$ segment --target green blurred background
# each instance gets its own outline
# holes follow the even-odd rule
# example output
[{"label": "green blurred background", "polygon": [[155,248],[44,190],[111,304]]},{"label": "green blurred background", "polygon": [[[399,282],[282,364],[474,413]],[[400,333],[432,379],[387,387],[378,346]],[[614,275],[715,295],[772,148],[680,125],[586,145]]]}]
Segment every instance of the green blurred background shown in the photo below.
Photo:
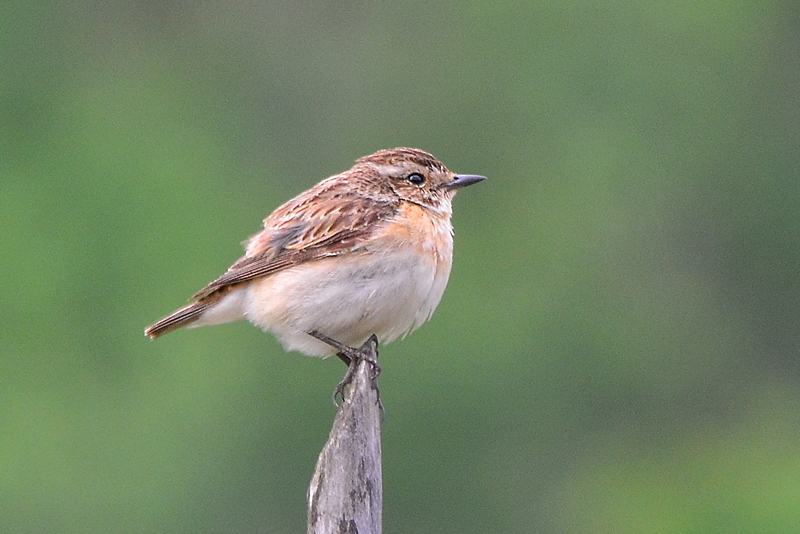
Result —
[{"label": "green blurred background", "polygon": [[783,533],[800,531],[800,12],[797,1],[539,2],[224,2],[79,0],[70,2],[6,2],[0,5],[0,291],[0,531],[12,533],[304,532],[306,487],[335,413],[329,395],[345,370],[339,362],[286,354],[272,337],[245,323],[175,333],[153,343],[143,338],[142,327],[175,308],[240,256],[240,244],[278,204],[377,149],[406,145],[430,151],[457,172],[488,175],[490,180],[460,193],[455,202],[456,258],[448,290],[434,318],[413,336],[382,349],[385,530],[394,533]]}]

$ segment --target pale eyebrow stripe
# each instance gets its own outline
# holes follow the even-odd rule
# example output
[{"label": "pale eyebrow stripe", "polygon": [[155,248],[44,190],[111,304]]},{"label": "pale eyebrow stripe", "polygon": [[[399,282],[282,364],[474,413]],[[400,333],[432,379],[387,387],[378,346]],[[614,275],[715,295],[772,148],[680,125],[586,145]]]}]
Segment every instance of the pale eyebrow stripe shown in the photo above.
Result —
[{"label": "pale eyebrow stripe", "polygon": [[393,176],[402,174],[407,171],[407,166],[401,165],[394,165],[382,164],[375,166],[378,171],[382,174]]}]

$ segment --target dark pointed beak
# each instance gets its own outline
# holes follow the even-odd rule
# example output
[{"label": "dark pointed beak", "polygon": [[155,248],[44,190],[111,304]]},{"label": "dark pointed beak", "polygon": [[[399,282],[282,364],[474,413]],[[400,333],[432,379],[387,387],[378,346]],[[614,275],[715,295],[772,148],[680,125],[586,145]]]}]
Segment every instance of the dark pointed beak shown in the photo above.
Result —
[{"label": "dark pointed beak", "polygon": [[486,179],[486,177],[478,175],[465,175],[455,175],[453,181],[450,182],[442,186],[444,189],[453,190],[459,189]]}]

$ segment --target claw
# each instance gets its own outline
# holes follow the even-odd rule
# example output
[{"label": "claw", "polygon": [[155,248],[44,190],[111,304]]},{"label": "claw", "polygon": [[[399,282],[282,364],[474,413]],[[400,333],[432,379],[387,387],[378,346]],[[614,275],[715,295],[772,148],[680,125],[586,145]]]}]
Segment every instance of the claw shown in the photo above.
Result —
[{"label": "claw", "polygon": [[340,405],[337,399],[340,398],[343,403],[345,401],[344,390],[347,385],[349,385],[355,375],[358,363],[358,360],[354,359],[350,359],[350,363],[343,379],[338,383],[333,392],[332,397],[333,403],[338,409]]},{"label": "claw", "polygon": [[[361,347],[357,348],[351,347],[329,337],[315,330],[308,332],[309,335],[333,347],[338,351],[337,355],[348,367],[347,371],[344,377],[334,390],[332,396],[332,400],[337,409],[340,405],[336,399],[341,398],[343,403],[345,399],[344,393],[345,387],[351,383],[359,364],[363,359],[370,363],[371,370],[370,378],[375,382],[381,372],[381,368],[377,361],[378,355],[378,339],[375,334],[371,335],[368,339]],[[384,410],[380,399],[380,393],[376,383],[373,384],[378,394],[378,401],[382,413]]]}]

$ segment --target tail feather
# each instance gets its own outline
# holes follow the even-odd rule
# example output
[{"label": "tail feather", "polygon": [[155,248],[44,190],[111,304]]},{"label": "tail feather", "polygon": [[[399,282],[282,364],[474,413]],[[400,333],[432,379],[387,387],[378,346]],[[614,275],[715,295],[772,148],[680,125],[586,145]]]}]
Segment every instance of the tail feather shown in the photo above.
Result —
[{"label": "tail feather", "polygon": [[178,310],[149,326],[144,330],[144,334],[152,339],[176,329],[187,325],[198,319],[202,314],[212,303],[202,300],[188,305]]}]

